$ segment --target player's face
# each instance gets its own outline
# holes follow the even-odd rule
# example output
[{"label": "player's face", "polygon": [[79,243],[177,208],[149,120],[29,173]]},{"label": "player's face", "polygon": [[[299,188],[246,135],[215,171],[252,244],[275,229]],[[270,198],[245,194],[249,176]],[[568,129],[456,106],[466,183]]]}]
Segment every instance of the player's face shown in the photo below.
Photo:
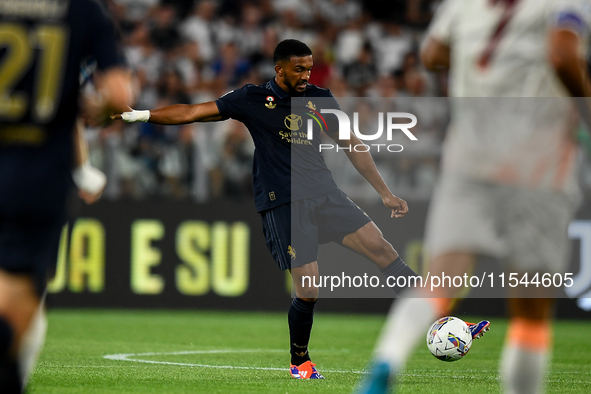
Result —
[{"label": "player's face", "polygon": [[278,76],[291,93],[303,93],[307,86],[313,64],[313,59],[311,55],[307,56],[301,57],[291,57],[289,61],[284,61],[279,64]]}]

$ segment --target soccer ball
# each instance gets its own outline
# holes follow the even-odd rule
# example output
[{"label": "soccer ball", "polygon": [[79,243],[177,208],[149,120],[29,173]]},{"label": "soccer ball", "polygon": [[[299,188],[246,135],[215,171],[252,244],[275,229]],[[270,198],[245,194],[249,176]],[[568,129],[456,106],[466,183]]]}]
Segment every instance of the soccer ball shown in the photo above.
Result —
[{"label": "soccer ball", "polygon": [[465,356],[471,348],[472,342],[472,335],[466,323],[461,319],[454,317],[445,317],[436,321],[428,330],[426,339],[428,348],[435,357],[441,360],[450,362],[458,360]]}]

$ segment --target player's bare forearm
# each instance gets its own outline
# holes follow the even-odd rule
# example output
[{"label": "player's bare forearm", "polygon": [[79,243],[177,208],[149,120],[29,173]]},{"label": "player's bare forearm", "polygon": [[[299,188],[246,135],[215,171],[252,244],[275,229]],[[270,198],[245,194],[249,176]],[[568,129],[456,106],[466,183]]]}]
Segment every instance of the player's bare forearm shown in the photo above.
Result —
[{"label": "player's bare forearm", "polygon": [[572,97],[591,97],[591,87],[585,65],[585,60],[581,52],[580,47],[581,42],[579,36],[570,30],[556,29],[550,32],[548,43],[548,54],[550,62],[558,77],[561,81]]},{"label": "player's bare forearm", "polygon": [[192,105],[179,104],[173,105],[159,109],[150,111],[150,118],[148,122],[165,125],[176,125],[197,122],[205,122],[222,120],[219,110],[214,101]]},{"label": "player's bare forearm", "polygon": [[112,119],[121,119],[127,122],[134,122],[141,121],[164,125],[178,125],[196,122],[203,122],[218,121],[223,119],[215,102],[211,101],[204,103],[191,105],[183,104],[177,104],[150,111],[137,111],[125,112],[121,114],[114,115]]}]

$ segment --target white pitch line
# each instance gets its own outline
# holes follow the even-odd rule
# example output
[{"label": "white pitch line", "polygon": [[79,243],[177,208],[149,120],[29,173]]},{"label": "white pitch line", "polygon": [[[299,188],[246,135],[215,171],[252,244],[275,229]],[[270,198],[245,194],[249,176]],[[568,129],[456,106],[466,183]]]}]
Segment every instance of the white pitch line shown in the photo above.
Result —
[{"label": "white pitch line", "polygon": [[[171,365],[182,366],[207,368],[226,369],[255,370],[276,371],[284,371],[288,368],[268,367],[236,366],[228,365],[217,365],[175,362],[139,359],[130,357],[156,356],[161,355],[176,355],[199,354],[213,354],[236,353],[272,352],[285,352],[284,349],[220,349],[218,350],[203,350],[189,351],[167,352],[134,353],[120,354],[116,354],[104,355],[103,358],[111,360],[122,361],[126,361],[151,364]],[[366,371],[346,370],[324,370],[321,372],[334,373],[344,373],[363,374],[367,373]]]},{"label": "white pitch line", "polygon": [[[203,364],[174,362],[151,360],[136,359],[131,357],[170,355],[209,354],[244,353],[285,352],[285,349],[217,349],[215,350],[201,350],[187,351],[165,352],[132,353],[104,355],[103,358],[116,361],[125,361],[150,364],[170,365],[192,367],[224,369],[276,371],[287,371],[286,367],[281,368],[273,367],[259,367]],[[419,373],[409,372],[399,374],[402,377],[441,377],[440,373]],[[322,373],[340,373],[363,374],[368,374],[368,371],[350,370],[326,370],[322,369]],[[470,380],[482,378],[477,375],[454,375],[446,377],[453,379],[466,379]],[[574,374],[589,375],[585,372],[581,373],[568,371],[556,371],[551,374]],[[473,372],[478,373],[487,371],[473,370],[466,370],[462,372]],[[549,378],[548,382],[555,382],[560,380],[555,378]],[[491,378],[494,380],[499,380],[498,376]],[[588,381],[580,381],[577,383],[588,383]],[[322,350],[315,350],[315,352],[322,352]],[[90,367],[102,367],[100,366],[87,366]]]}]

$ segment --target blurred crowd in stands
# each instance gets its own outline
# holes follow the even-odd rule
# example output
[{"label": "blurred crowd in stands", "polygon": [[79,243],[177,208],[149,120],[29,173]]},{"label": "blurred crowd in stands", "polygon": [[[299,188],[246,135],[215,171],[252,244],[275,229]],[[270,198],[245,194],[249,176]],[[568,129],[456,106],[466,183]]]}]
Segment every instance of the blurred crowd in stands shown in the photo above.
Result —
[{"label": "blurred crowd in stands", "polygon": [[[278,42],[289,37],[306,42],[313,50],[314,62],[310,83],[329,88],[342,105],[351,98],[366,97],[370,100],[351,101],[362,118],[365,113],[375,117],[377,105],[412,112],[424,112],[428,119],[417,132],[420,141],[402,154],[374,153],[374,157],[393,192],[403,198],[428,199],[438,174],[439,155],[448,117],[445,98],[447,82],[446,73],[426,73],[418,59],[418,49],[439,0],[108,0],[107,5],[117,24],[125,58],[137,79],[139,96],[135,105],[136,109],[151,109],[177,103],[196,103],[212,100],[246,83],[261,84],[274,77],[273,50]],[[107,173],[109,181],[105,194],[107,199],[128,198],[138,199],[151,198],[192,199],[197,202],[206,202],[217,198],[252,199],[251,174],[254,147],[248,132],[240,122],[230,121],[167,127],[147,123],[135,124],[114,123],[105,129],[89,129],[87,133],[91,149],[91,162]],[[355,171],[343,153],[326,152],[326,161],[340,187],[357,200],[378,197]]]}]

